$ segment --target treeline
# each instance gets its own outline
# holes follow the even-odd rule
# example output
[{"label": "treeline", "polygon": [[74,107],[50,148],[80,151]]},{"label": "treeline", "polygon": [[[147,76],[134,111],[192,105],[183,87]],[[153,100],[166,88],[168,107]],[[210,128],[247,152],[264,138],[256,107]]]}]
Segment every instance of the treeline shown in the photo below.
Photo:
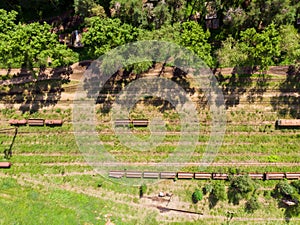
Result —
[{"label": "treeline", "polygon": [[[298,64],[300,57],[300,40],[299,36],[300,16],[300,0],[221,0],[214,1],[196,0],[185,1],[181,0],[112,0],[108,1],[100,0],[37,0],[18,1],[5,0],[0,3],[1,12],[0,25],[0,35],[4,37],[0,41],[0,54],[1,64],[6,66],[19,64],[30,66],[34,64],[47,66],[48,61],[54,62],[63,61],[57,64],[68,63],[59,55],[67,53],[73,61],[85,59],[96,59],[102,54],[117,46],[130,42],[142,40],[162,40],[176,43],[193,51],[211,67],[231,67],[246,66],[260,70],[265,70],[268,66]],[[87,32],[83,32],[82,42],[85,47],[80,50],[74,50],[70,53],[68,49],[57,46],[58,40],[57,35],[46,33],[58,24],[53,22],[53,18],[61,16],[66,13],[68,17],[76,16],[82,18],[82,23],[71,29],[81,30],[86,27]],[[27,46],[28,50],[20,50],[23,46]],[[58,50],[49,52],[49,48]],[[32,36],[36,37],[33,43]],[[5,47],[10,43],[10,48]],[[34,53],[29,53],[31,48]],[[59,30],[61,34],[65,30]],[[48,24],[42,22],[47,20]],[[19,41],[17,37],[22,37]]]}]

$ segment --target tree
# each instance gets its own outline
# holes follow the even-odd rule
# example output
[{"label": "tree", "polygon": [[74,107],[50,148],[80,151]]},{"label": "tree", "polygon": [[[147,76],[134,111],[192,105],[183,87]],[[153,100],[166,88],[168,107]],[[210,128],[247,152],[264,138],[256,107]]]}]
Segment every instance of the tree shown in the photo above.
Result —
[{"label": "tree", "polygon": [[68,65],[78,60],[78,55],[63,45],[59,44],[57,36],[50,32],[51,26],[45,23],[43,24],[36,23],[24,24],[15,24],[14,20],[16,16],[15,12],[6,13],[1,10],[1,15],[7,15],[7,17],[2,17],[2,21],[0,35],[0,60],[3,64],[3,66],[10,67],[21,67],[30,71],[34,72],[33,68],[41,68],[49,66],[51,61],[51,66],[55,67]]},{"label": "tree", "polygon": [[16,11],[12,11],[8,12],[2,9],[0,9],[0,34],[5,34],[10,30],[14,29],[16,25],[15,23],[17,15],[17,13]]},{"label": "tree", "polygon": [[206,63],[209,67],[213,67],[213,60],[211,54],[211,46],[208,42],[210,35],[209,31],[204,32],[203,28],[197,23],[193,21],[189,21],[191,22],[186,22],[182,23],[181,27],[181,31],[179,44],[184,47],[192,51]]},{"label": "tree", "polygon": [[23,24],[19,24],[5,34],[1,34],[2,37],[0,41],[0,58],[2,62],[5,62],[5,65],[9,67],[14,66],[21,67],[28,70],[32,72],[34,67],[38,67],[40,68],[49,66],[50,61],[52,67],[64,66],[74,62],[78,60],[77,55],[65,46],[58,43],[56,34],[50,33],[51,26],[47,24],[32,23],[27,25]]},{"label": "tree", "polygon": [[295,181],[290,184],[289,185],[288,181],[284,180],[285,181],[281,181],[277,184],[272,192],[272,196],[277,199],[280,203],[284,200],[287,200],[292,202],[295,204],[289,205],[285,205],[285,216],[288,218],[300,215],[300,202],[299,204],[300,198],[299,186],[299,181]]},{"label": "tree", "polygon": [[270,24],[266,29],[261,32],[257,32],[254,28],[250,28],[244,31],[242,31],[240,35],[242,37],[236,42],[232,37],[228,37],[226,41],[224,41],[221,49],[217,51],[218,60],[221,66],[244,66],[257,67],[261,71],[267,70],[268,66],[274,65],[277,62],[280,55],[280,38],[279,33],[276,28],[274,24]]},{"label": "tree", "polygon": [[230,181],[230,185],[228,191],[228,196],[229,202],[234,204],[237,205],[240,203],[238,202],[244,198],[246,198],[253,192],[255,188],[255,184],[253,180],[247,175],[243,175],[241,176],[233,177]]},{"label": "tree", "polygon": [[222,42],[221,48],[216,51],[216,54],[218,62],[221,67],[225,67],[242,66],[247,59],[247,54],[241,50],[237,41],[231,36],[229,36],[226,40]]},{"label": "tree", "polygon": [[75,13],[76,13],[84,17],[98,16],[102,18],[105,18],[106,16],[104,8],[100,5],[95,2],[95,0],[74,0],[74,7]]},{"label": "tree", "polygon": [[277,25],[288,24],[293,24],[295,20],[296,12],[297,7],[299,7],[299,3],[294,4],[288,0],[252,0],[247,11],[248,17],[246,26],[250,26],[254,27],[258,29],[263,29],[273,23]]},{"label": "tree", "polygon": [[286,181],[281,181],[275,186],[275,190],[274,188],[272,195],[276,198],[277,198],[281,199],[282,197],[287,198],[289,198],[294,194],[295,190],[293,186],[291,185]]},{"label": "tree", "polygon": [[149,22],[152,21],[152,14],[147,7],[144,7],[143,2],[138,0],[116,0],[111,2],[112,14],[113,17],[118,18],[124,23],[127,23],[132,25],[136,27],[145,27],[145,28],[149,26]]},{"label": "tree", "polygon": [[248,58],[246,64],[253,66],[259,66],[259,70],[265,70],[269,66],[274,64],[274,59],[280,55],[280,39],[278,31],[276,29],[274,24],[271,24],[264,30],[260,33],[256,32],[254,28],[247,29],[247,30],[241,33],[241,40],[240,45],[241,50],[247,53]]},{"label": "tree", "polygon": [[225,201],[227,196],[226,197],[226,192],[224,183],[218,182],[217,182],[213,184],[212,191],[210,192],[209,199],[210,208],[212,208],[220,201]]},{"label": "tree", "polygon": [[73,0],[28,0],[24,1],[14,0],[3,0],[5,1],[0,1],[0,8],[4,9],[7,11],[15,10],[14,11],[18,12],[17,21],[24,22],[44,20],[45,19],[52,18],[55,16],[60,15],[67,12],[72,9],[73,5],[72,6]]},{"label": "tree", "polygon": [[281,56],[280,54],[281,60],[281,64],[286,65],[293,64],[297,64],[295,63],[299,62],[300,56],[300,36],[295,28],[291,25],[281,25],[279,29]]},{"label": "tree", "polygon": [[192,197],[193,204],[194,202],[196,205],[197,202],[202,200],[203,196],[202,192],[200,191],[202,190],[197,189],[193,192]]},{"label": "tree", "polygon": [[111,49],[130,42],[136,41],[139,34],[139,30],[128,24],[122,23],[120,19],[111,19],[109,18],[101,19],[98,17],[93,17],[88,20],[89,24],[88,32],[84,33],[82,41],[86,48],[88,48],[88,53],[90,58],[94,59],[99,57]]}]

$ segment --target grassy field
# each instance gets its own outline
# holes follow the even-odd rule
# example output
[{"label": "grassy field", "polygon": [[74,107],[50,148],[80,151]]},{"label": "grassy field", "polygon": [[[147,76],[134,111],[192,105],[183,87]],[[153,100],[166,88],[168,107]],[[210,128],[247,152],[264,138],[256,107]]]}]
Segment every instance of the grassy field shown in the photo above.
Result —
[{"label": "grassy field", "polygon": [[[64,119],[65,123],[62,127],[19,127],[17,136],[12,146],[12,168],[0,170],[0,199],[1,211],[0,224],[104,224],[108,221],[119,224],[286,224],[284,210],[278,207],[277,201],[270,196],[270,192],[279,181],[257,181],[257,192],[260,208],[252,214],[246,213],[243,201],[238,205],[229,204],[227,200],[220,202],[213,208],[209,208],[209,200],[207,195],[197,204],[192,204],[191,195],[196,188],[202,189],[205,185],[216,181],[182,180],[168,180],[148,185],[143,198],[139,198],[139,187],[122,185],[99,175],[86,161],[76,142],[72,120],[72,107],[65,102],[52,106],[43,108],[32,114],[27,113],[23,114],[11,105],[3,104],[0,117],[0,152],[10,148],[15,129],[9,130],[8,120],[12,118],[43,118]],[[261,83],[261,76],[256,75],[250,80],[231,80],[225,75],[220,85],[224,87],[225,99],[228,103],[226,111],[227,124],[223,142],[211,166],[203,169],[210,172],[233,172],[300,171],[299,149],[300,145],[300,130],[275,130],[275,121],[280,118],[293,118],[295,114],[290,109],[298,110],[300,106],[280,100],[280,88],[285,81],[285,76],[267,75]],[[160,162],[174,152],[182,135],[179,115],[173,108],[163,108],[161,104],[153,105],[141,100],[131,112],[131,118],[162,118],[165,122],[162,142],[147,151],[136,151],[120,141],[111,124],[111,113],[104,110],[104,104],[97,105],[96,126],[98,137],[107,152],[112,155],[120,162],[140,163]],[[197,142],[192,143],[195,149],[182,171],[198,171],[199,167],[187,163],[200,163],[209,140],[212,120],[209,108],[199,106],[198,113],[200,124]],[[141,139],[147,141],[151,135],[151,128],[131,128],[132,132]],[[158,192],[173,193],[171,200],[157,197]],[[289,224],[300,224],[299,218],[292,218]],[[72,81],[68,86],[74,86],[79,81]],[[229,221],[228,212],[233,213],[233,218]],[[287,109],[285,115],[281,108]],[[299,91],[290,89],[294,93]]]}]

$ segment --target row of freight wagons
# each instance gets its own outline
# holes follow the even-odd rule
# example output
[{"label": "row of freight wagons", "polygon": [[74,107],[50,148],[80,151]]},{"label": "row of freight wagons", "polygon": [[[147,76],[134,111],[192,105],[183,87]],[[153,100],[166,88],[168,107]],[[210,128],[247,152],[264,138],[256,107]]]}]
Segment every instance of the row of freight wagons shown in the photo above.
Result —
[{"label": "row of freight wagons", "polygon": [[[176,179],[174,178],[183,179],[207,179],[222,180],[226,180],[231,176],[225,173],[213,173],[197,172],[193,173],[189,172],[152,172],[130,171],[110,171],[109,173],[109,177],[114,178],[120,178],[124,177],[131,178],[135,178],[164,179]],[[254,179],[269,180],[292,179],[300,179],[300,172],[298,173],[278,172],[267,172],[265,173],[250,173],[248,174],[250,178]],[[234,176],[239,176],[239,174],[238,174]]]},{"label": "row of freight wagons", "polygon": [[56,120],[51,120],[45,119],[47,120],[41,119],[23,119],[19,120],[13,119],[11,120],[9,120],[9,124],[13,126],[23,126],[27,125],[32,126],[45,126],[43,125],[50,126],[62,126],[63,122],[64,121],[60,119]]}]

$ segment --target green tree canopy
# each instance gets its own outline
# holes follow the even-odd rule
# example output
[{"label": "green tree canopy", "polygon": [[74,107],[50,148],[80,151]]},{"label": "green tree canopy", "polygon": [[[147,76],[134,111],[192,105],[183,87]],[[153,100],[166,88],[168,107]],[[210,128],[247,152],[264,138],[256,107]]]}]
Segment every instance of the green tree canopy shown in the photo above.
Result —
[{"label": "green tree canopy", "polygon": [[215,182],[214,184],[213,182],[212,190],[209,195],[209,207],[212,208],[220,201],[225,201],[227,197],[224,183],[222,182]]},{"label": "green tree canopy", "polygon": [[6,10],[0,9],[0,34],[6,33],[10,30],[14,29],[16,25],[15,23],[17,15],[17,13],[16,11],[12,11],[8,12]]},{"label": "green tree canopy", "polygon": [[137,40],[139,33],[139,29],[135,28],[128,24],[122,23],[120,19],[111,19],[109,18],[101,19],[98,17],[93,17],[89,19],[89,25],[88,32],[84,33],[83,38],[83,42],[86,48],[88,48],[88,52],[89,56],[93,59],[97,58],[111,49],[124,44],[135,41]]},{"label": "green tree canopy", "polygon": [[75,13],[76,13],[84,17],[98,16],[102,18],[105,18],[106,16],[104,8],[99,4],[97,4],[97,1],[93,0],[74,0],[74,7]]},{"label": "green tree canopy", "polygon": [[181,30],[180,39],[179,44],[188,49],[192,51],[204,61],[209,67],[213,67],[213,60],[211,54],[211,46],[208,42],[210,35],[209,31],[205,32],[201,26],[197,23],[193,21],[189,22],[186,22],[182,23]]},{"label": "green tree canopy", "polygon": [[229,202],[235,204],[239,204],[239,201],[243,199],[243,198],[247,198],[255,189],[255,185],[253,180],[247,175],[245,175],[241,176],[233,177],[230,181],[230,185],[228,191],[228,196]]},{"label": "green tree canopy", "polygon": [[11,30],[6,33],[1,33],[0,48],[0,57],[1,61],[8,67],[15,66],[25,68],[32,71],[34,67],[40,67],[49,66],[49,62],[54,67],[67,65],[74,62],[78,60],[77,55],[70,50],[66,48],[66,46],[59,44],[56,34],[50,33],[51,26],[47,24],[32,23],[27,25],[23,24],[18,24]]},{"label": "green tree canopy", "polygon": [[296,29],[291,25],[281,25],[279,29],[280,40],[281,60],[281,64],[286,65],[291,64],[295,64],[300,61],[300,36]]},{"label": "green tree canopy", "polygon": [[256,66],[262,71],[268,68],[268,66],[273,65],[277,62],[280,55],[280,37],[278,32],[274,24],[272,24],[261,32],[257,32],[254,28],[250,28],[242,32],[240,40],[236,41],[231,37],[227,38],[227,40],[223,42],[222,48],[219,50],[217,52],[218,59],[221,66],[249,66],[253,67]]}]

